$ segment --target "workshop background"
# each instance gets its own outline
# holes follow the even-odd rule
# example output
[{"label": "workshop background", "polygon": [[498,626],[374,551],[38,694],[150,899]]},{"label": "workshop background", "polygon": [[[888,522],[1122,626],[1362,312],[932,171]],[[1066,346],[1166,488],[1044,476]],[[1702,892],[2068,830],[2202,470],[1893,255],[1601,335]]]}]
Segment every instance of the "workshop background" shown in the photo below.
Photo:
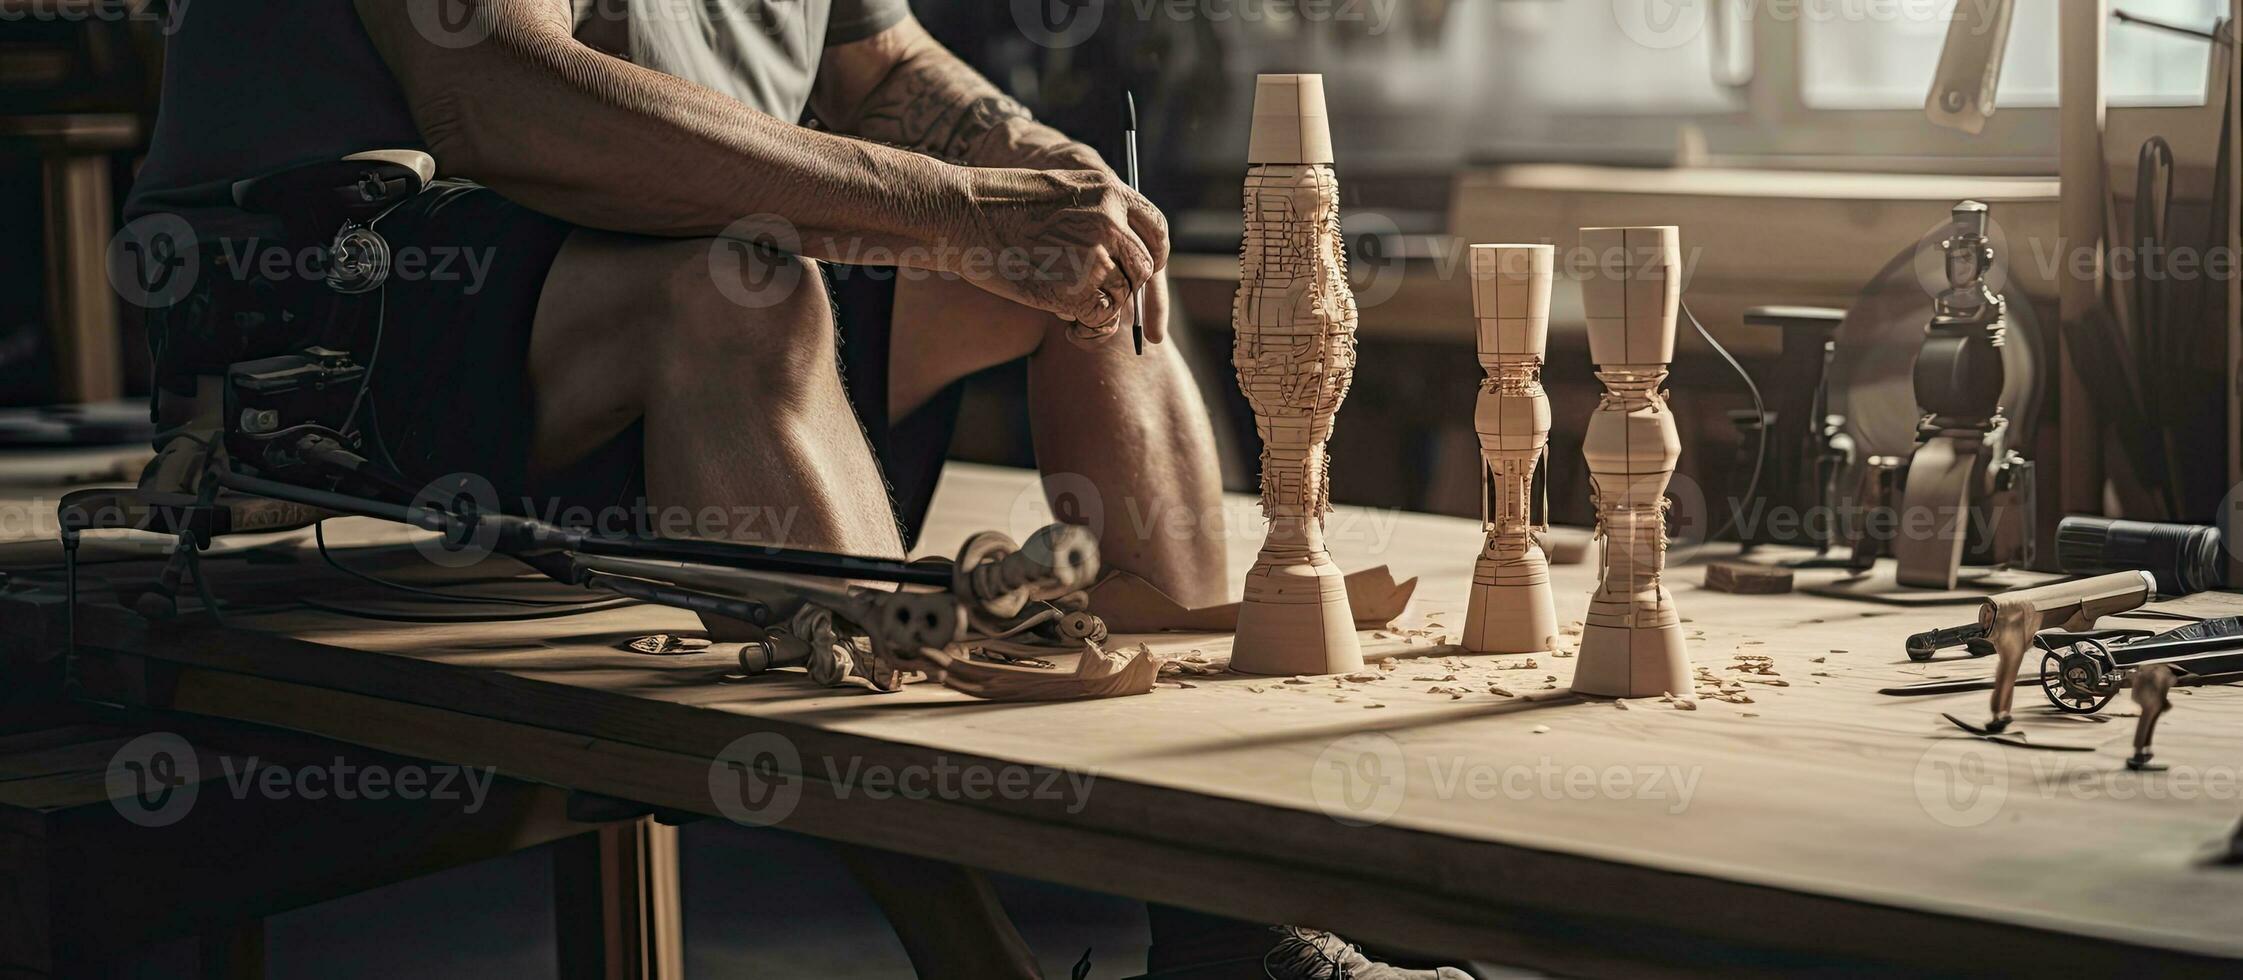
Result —
[{"label": "workshop background", "polygon": [[[1572,243],[1581,225],[1678,223],[1693,267],[1686,301],[1776,404],[1805,405],[1776,329],[1746,324],[1747,309],[1777,304],[1852,307],[1894,258],[1909,256],[1963,198],[1987,200],[2012,252],[2009,276],[2038,330],[2054,330],[2058,269],[2024,258],[2058,240],[2057,3],[2021,3],[2000,88],[2001,113],[1975,137],[1932,125],[1922,108],[1946,28],[1941,19],[1846,16],[1862,4],[1802,3],[1803,17],[1751,17],[1754,4],[1719,4],[1707,28],[1682,38],[1632,31],[1607,0],[1203,0],[1054,0],[1034,2],[916,4],[937,36],[1052,123],[1115,153],[1126,90],[1141,106],[1146,187],[1174,226],[1176,329],[1221,420],[1229,488],[1249,489],[1256,459],[1251,422],[1227,364],[1240,232],[1237,197],[1256,72],[1323,72],[1331,104],[1353,271],[1362,300],[1361,367],[1332,447],[1337,502],[1477,515],[1482,491],[1470,416],[1478,380],[1462,244],[1479,241]],[[138,326],[111,294],[100,266],[155,109],[161,26],[152,19],[38,16],[56,4],[10,2],[0,23],[0,409],[144,396],[148,364]],[[908,972],[899,947],[856,886],[806,838],[703,822],[683,835],[688,965],[693,974],[876,977]],[[388,976],[550,975],[553,967],[546,863],[526,853],[281,916],[271,923],[271,976],[344,978],[362,961]],[[2133,206],[2133,147],[2161,133],[2175,149],[2170,236],[2194,241],[2214,233],[2212,150],[2224,107],[2206,96],[2226,68],[2199,40],[2114,25],[2108,38],[2114,212]],[[1742,382],[1708,345],[1685,330],[1671,386],[1683,436],[1682,474],[1713,500],[1742,492],[1760,419]],[[1055,976],[1087,948],[1102,977],[1142,965],[1143,910],[1134,902],[1009,880],[1005,898]],[[2166,383],[2191,423],[2169,432],[2188,469],[2157,517],[2202,521],[2223,492],[2232,438],[2222,420],[2226,381],[2220,337],[2169,357]],[[1019,368],[977,378],[953,453],[957,459],[1030,465]],[[1597,396],[1571,284],[1560,282],[1548,375],[1560,448],[1577,446]],[[1549,496],[1558,523],[1589,523],[1584,464],[1563,448],[1552,456]],[[2206,26],[2227,14],[2227,0],[2119,0],[2119,11]],[[193,965],[187,948],[146,962],[141,976],[185,976]],[[1917,292],[1906,318],[1920,331],[1930,297]]]}]

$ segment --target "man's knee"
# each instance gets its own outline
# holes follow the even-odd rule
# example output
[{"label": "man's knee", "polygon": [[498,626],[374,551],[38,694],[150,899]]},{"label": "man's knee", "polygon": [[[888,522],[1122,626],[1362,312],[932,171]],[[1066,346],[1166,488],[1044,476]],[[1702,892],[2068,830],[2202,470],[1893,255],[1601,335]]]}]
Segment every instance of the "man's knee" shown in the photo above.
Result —
[{"label": "man's knee", "polygon": [[716,240],[697,261],[690,255],[680,262],[664,286],[663,300],[671,310],[664,357],[672,371],[751,385],[778,400],[801,394],[814,380],[836,372],[834,319],[823,279],[815,263],[802,258],[754,251],[733,242]]}]

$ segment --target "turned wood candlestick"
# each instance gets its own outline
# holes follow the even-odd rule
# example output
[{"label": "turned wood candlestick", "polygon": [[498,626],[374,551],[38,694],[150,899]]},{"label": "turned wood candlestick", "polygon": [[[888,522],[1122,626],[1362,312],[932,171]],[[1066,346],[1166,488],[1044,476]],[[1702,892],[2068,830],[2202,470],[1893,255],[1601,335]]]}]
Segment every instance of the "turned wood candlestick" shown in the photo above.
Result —
[{"label": "turned wood candlestick", "polygon": [[1462,645],[1476,653],[1534,653],[1547,651],[1557,630],[1548,560],[1535,538],[1537,511],[1533,504],[1536,475],[1546,450],[1551,426],[1550,403],[1540,381],[1546,348],[1555,249],[1547,245],[1473,245],[1468,268],[1473,286],[1479,361],[1486,374],[1478,395],[1475,424],[1483,458],[1483,519],[1485,538],[1471,585]]},{"label": "turned wood candlestick", "polygon": [[1262,505],[1271,526],[1264,547],[1248,572],[1230,667],[1240,672],[1263,674],[1321,674],[1353,671],[1364,664],[1341,572],[1324,548],[1324,514],[1330,510],[1326,442],[1353,375],[1357,310],[1348,281],[1321,75],[1264,75],[1258,80],[1245,196],[1245,232],[1240,285],[1234,310],[1234,364],[1262,438]]},{"label": "turned wood candlestick", "polygon": [[1677,427],[1662,390],[1673,356],[1682,284],[1679,230],[1669,227],[1583,228],[1581,242],[1590,271],[1581,284],[1592,356],[1607,392],[1591,420],[1584,445],[1603,550],[1599,581],[1585,619],[1572,690],[1594,696],[1644,697],[1693,691],[1690,663],[1676,607],[1661,581],[1666,547],[1666,489],[1681,455]]}]

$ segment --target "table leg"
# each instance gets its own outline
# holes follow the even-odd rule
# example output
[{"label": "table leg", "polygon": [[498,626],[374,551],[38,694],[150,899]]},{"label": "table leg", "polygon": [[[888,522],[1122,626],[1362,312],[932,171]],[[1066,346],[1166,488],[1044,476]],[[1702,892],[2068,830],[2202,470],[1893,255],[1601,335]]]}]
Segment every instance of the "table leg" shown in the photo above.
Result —
[{"label": "table leg", "polygon": [[562,980],[674,980],[683,976],[681,902],[676,828],[645,818],[604,825],[597,830],[558,842],[553,847],[556,931]]},{"label": "table leg", "polygon": [[53,154],[43,164],[47,266],[47,317],[56,352],[60,394],[65,402],[86,403],[116,400],[123,393],[118,306],[107,276],[107,247],[113,231],[110,159],[105,155]]}]

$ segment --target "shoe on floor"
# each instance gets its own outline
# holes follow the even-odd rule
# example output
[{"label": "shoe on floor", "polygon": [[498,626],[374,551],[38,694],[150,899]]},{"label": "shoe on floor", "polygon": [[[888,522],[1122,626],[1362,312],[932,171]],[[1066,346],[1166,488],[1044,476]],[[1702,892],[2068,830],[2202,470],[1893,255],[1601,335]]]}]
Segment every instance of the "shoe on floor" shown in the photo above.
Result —
[{"label": "shoe on floor", "polygon": [[1274,927],[1282,938],[1263,958],[1264,972],[1273,980],[1471,980],[1470,975],[1456,968],[1444,967],[1432,970],[1406,970],[1370,960],[1356,947],[1333,933],[1296,927]]}]

